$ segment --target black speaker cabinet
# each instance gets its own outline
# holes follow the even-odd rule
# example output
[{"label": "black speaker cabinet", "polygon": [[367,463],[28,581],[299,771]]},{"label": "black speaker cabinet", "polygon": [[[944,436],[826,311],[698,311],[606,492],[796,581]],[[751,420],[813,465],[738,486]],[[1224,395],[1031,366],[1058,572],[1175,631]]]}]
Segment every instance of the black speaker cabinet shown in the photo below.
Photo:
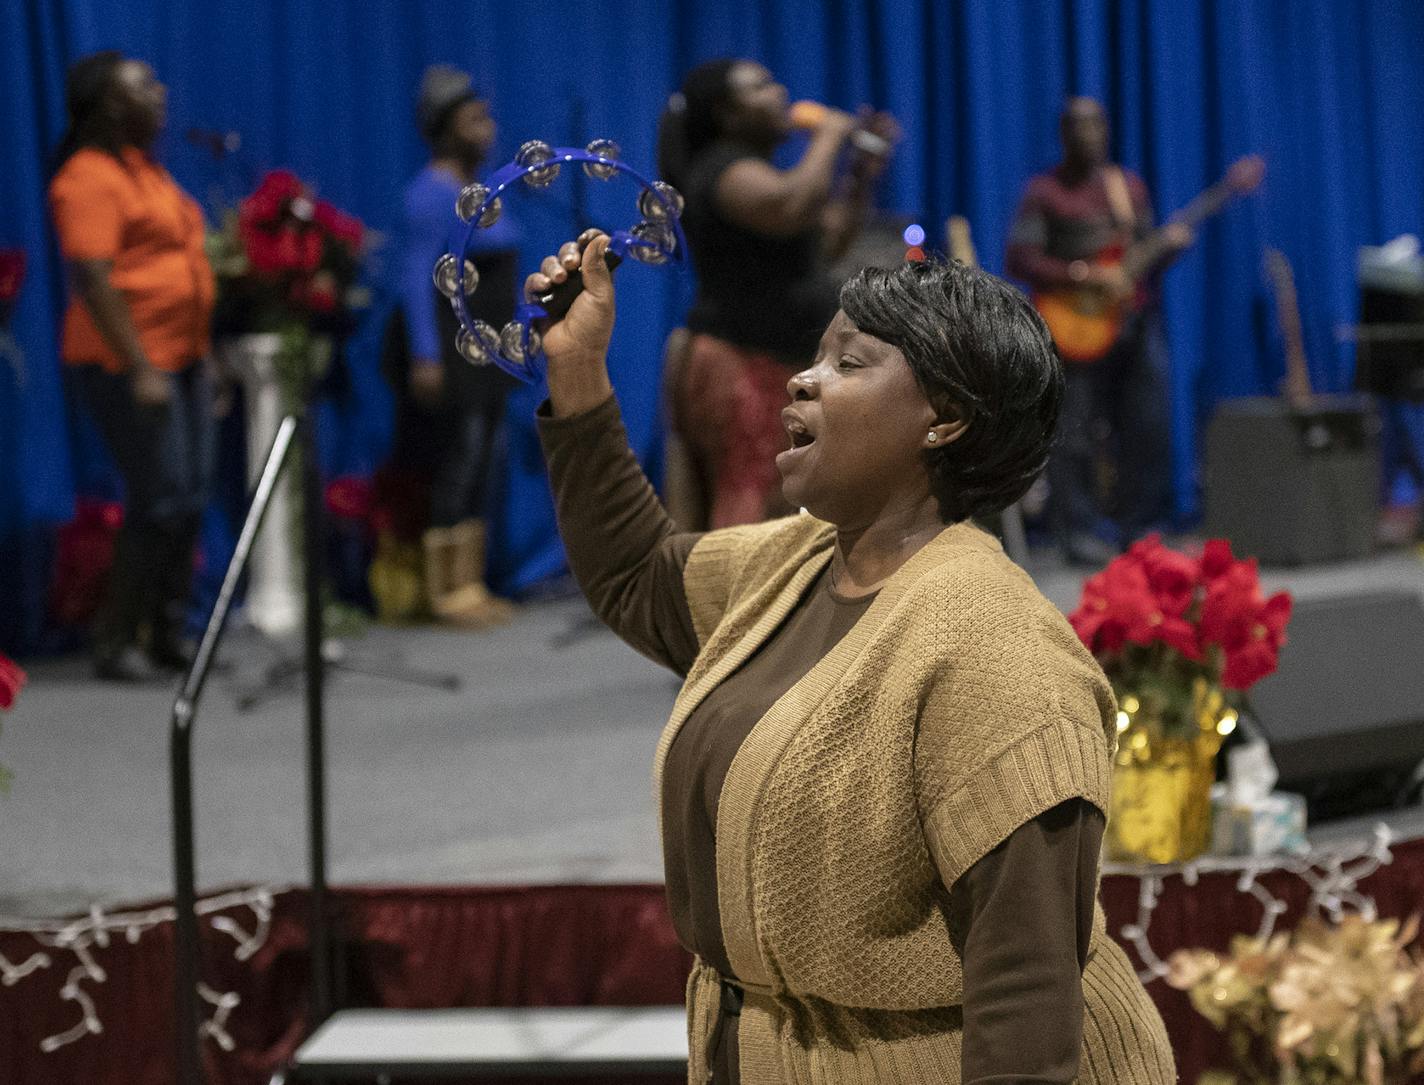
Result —
[{"label": "black speaker cabinet", "polygon": [[1309,410],[1293,410],[1275,398],[1249,398],[1221,402],[1206,435],[1205,530],[1210,537],[1227,537],[1238,554],[1257,557],[1265,564],[1294,565],[1360,558],[1372,550],[1380,484],[1378,419],[1367,396],[1320,396]]},{"label": "black speaker cabinet", "polygon": [[1409,788],[1412,772],[1424,759],[1424,597],[1403,591],[1299,601],[1289,625],[1277,672],[1256,685],[1250,695],[1251,713],[1265,733],[1281,775],[1281,787],[1306,794],[1312,821],[1387,807]]},{"label": "black speaker cabinet", "polygon": [[1394,282],[1382,281],[1370,284],[1362,267],[1361,279],[1360,323],[1356,351],[1356,388],[1382,396],[1407,400],[1417,403],[1424,402],[1424,281],[1396,276]]}]

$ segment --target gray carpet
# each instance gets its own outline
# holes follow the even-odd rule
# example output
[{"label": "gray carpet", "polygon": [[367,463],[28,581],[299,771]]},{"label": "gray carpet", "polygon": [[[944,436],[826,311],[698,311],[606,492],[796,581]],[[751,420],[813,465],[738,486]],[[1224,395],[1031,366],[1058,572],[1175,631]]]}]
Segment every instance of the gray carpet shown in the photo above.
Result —
[{"label": "gray carpet", "polygon": [[[329,685],[328,724],[331,878],[336,883],[480,884],[659,881],[661,864],[650,782],[653,747],[676,690],[675,679],[586,621],[584,604],[570,600],[526,606],[507,628],[479,634],[379,627],[348,645],[354,659],[459,673],[464,687],[454,694],[338,670]],[[52,916],[103,905],[131,903],[171,895],[167,738],[171,689],[129,690],[93,682],[83,659],[30,664],[31,683],[3,724],[0,757],[16,773],[13,793],[0,801],[0,915]],[[229,668],[212,679],[198,720],[196,743],[199,886],[305,882],[302,703],[298,687],[276,693],[251,712],[238,712],[234,698],[272,659],[269,645],[236,633],[223,654]],[[1415,556],[1398,555],[1360,564],[1267,575],[1267,588],[1289,587],[1303,598],[1401,588],[1424,592],[1424,568]],[[1033,569],[1048,597],[1065,609],[1075,604],[1082,577],[1045,559]]]},{"label": "gray carpet", "polygon": [[[352,658],[459,673],[464,687],[454,694],[337,670],[330,679],[327,714],[331,878],[335,882],[448,883],[659,881],[661,864],[650,782],[652,750],[677,688],[675,677],[627,649],[608,632],[587,626],[581,600],[527,606],[509,627],[478,634],[377,627],[348,645]],[[171,895],[167,736],[171,689],[132,690],[96,683],[82,660],[34,663],[19,705],[5,719],[0,755],[16,774],[12,794],[0,802],[0,914],[53,915],[101,902],[128,902]],[[256,680],[272,656],[269,645],[237,634],[223,654],[230,667],[209,683],[197,723],[195,747],[199,885],[305,882],[303,722],[299,687],[274,694],[252,711],[238,712],[235,693]]]}]

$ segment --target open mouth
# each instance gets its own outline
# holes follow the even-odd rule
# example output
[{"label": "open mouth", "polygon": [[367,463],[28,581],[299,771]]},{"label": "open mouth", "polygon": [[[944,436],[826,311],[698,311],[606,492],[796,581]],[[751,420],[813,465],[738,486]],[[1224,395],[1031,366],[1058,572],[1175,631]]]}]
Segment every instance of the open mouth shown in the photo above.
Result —
[{"label": "open mouth", "polygon": [[790,449],[801,449],[815,442],[815,437],[807,428],[800,418],[787,414],[783,414],[783,424],[790,442]]}]

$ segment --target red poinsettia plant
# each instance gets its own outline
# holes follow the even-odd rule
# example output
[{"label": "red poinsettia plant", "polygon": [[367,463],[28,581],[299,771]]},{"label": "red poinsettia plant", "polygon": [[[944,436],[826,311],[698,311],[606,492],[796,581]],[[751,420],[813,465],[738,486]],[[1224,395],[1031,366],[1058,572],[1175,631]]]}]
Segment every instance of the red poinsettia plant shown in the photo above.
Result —
[{"label": "red poinsettia plant", "polygon": [[223,229],[211,238],[210,253],[222,289],[216,324],[227,334],[283,330],[296,322],[327,332],[344,331],[349,312],[364,301],[355,286],[367,233],[362,221],[314,195],[312,189],[290,170],[274,170],[264,175],[256,189],[225,217]]},{"label": "red poinsettia plant", "polygon": [[28,679],[25,673],[13,660],[0,651],[0,711],[12,709],[19,692]]},{"label": "red poinsettia plant", "polygon": [[1151,689],[1172,703],[1184,706],[1190,701],[1192,686],[1199,680],[1240,693],[1275,671],[1292,608],[1292,597],[1283,591],[1266,598],[1262,590],[1256,560],[1235,558],[1226,539],[1211,539],[1196,556],[1167,548],[1156,534],[1138,542],[1085,583],[1080,604],[1068,619],[1081,639],[1099,661],[1119,692]]},{"label": "red poinsettia plant", "polygon": [[[19,693],[27,679],[25,672],[12,660],[0,651],[0,712],[6,711],[12,708]],[[0,763],[0,794],[8,793],[11,777],[10,770]]]}]

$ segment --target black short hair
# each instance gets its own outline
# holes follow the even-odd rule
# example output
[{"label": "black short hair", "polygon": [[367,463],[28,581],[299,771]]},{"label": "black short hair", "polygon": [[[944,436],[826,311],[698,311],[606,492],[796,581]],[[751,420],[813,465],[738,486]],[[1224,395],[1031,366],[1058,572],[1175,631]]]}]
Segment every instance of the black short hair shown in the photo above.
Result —
[{"label": "black short hair", "polygon": [[721,135],[720,112],[733,98],[730,76],[734,68],[743,61],[732,58],[721,58],[700,63],[686,75],[679,91],[671,96],[660,119],[657,152],[659,174],[679,189],[686,185],[688,174],[697,155]]},{"label": "black short hair", "polygon": [[840,307],[860,330],[900,349],[930,403],[943,414],[955,411],[967,422],[967,430],[949,445],[924,452],[932,487],[946,523],[997,512],[1021,498],[1047,464],[1064,392],[1064,374],[1046,325],[1022,293],[998,277],[955,261],[908,262],[893,269],[864,268],[845,283],[840,293]]},{"label": "black short hair", "polygon": [[105,100],[114,88],[118,70],[127,58],[118,50],[104,50],[81,58],[67,70],[65,85],[65,102],[68,125],[52,158],[50,171],[57,172],[80,147],[90,146],[97,147],[117,157],[121,148],[122,136],[104,110]]}]

